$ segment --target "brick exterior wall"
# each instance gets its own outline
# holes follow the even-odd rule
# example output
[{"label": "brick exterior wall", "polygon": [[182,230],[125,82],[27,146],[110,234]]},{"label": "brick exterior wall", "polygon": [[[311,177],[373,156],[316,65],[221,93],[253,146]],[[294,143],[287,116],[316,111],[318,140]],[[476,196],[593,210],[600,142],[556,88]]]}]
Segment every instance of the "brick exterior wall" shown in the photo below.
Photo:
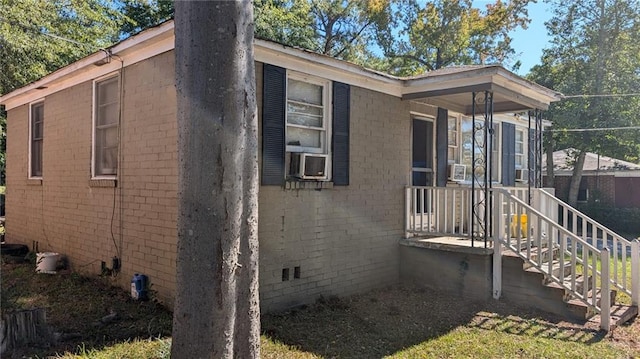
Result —
[{"label": "brick exterior wall", "polygon": [[[594,197],[596,190],[599,194],[601,202],[615,204],[615,199],[616,188],[615,177],[612,175],[603,175],[597,176],[587,175],[583,175],[580,186],[581,189],[588,189],[590,199]],[[555,182],[556,196],[566,202],[568,199],[571,177],[572,176],[555,176]]]},{"label": "brick exterior wall", "polygon": [[[122,131],[123,138],[121,165],[117,187],[111,181],[91,181],[92,81],[50,95],[45,100],[43,181],[27,179],[28,153],[28,105],[13,109],[8,112],[6,229],[8,242],[31,245],[36,240],[40,251],[57,251],[67,256],[73,270],[88,274],[100,274],[100,260],[111,266],[111,259],[121,251],[122,270],[113,283],[127,288],[133,273],[146,273],[159,299],[171,307],[175,284],[177,192],[176,115],[176,99],[174,83],[174,52],[168,52],[125,68]],[[260,277],[262,310],[274,310],[312,301],[321,295],[348,295],[399,281],[399,239],[403,236],[404,186],[409,184],[411,153],[411,110],[435,115],[435,108],[416,105],[384,94],[351,86],[350,184],[320,189],[287,189],[277,186],[261,186],[259,199]],[[259,109],[261,108],[262,66],[258,63],[256,70]],[[285,268],[289,269],[289,280],[283,281],[282,275]],[[299,278],[294,278],[294,267],[299,267]]]},{"label": "brick exterior wall", "polygon": [[[264,309],[279,309],[315,300],[320,295],[346,295],[398,282],[399,278],[399,255],[398,240],[403,236],[403,188],[408,182],[410,167],[410,119],[408,103],[383,94],[351,86],[350,184],[321,190],[305,189],[286,189],[276,186],[261,186],[260,191],[260,268],[261,302]],[[289,280],[283,281],[282,274],[284,268],[289,268]],[[294,267],[300,267],[300,279],[293,278]]]},{"label": "brick exterior wall", "polygon": [[35,240],[40,251],[54,251],[68,256],[72,270],[88,274],[101,273],[101,260],[111,267],[111,259],[120,251],[122,270],[113,280],[114,284],[127,288],[133,273],[143,273],[149,276],[159,299],[170,302],[175,286],[175,249],[177,204],[176,102],[173,76],[174,58],[172,51],[125,68],[122,131],[122,160],[117,187],[109,180],[91,181],[92,115],[92,80],[47,96],[44,102],[44,136],[43,181],[28,180],[28,104],[8,112],[7,169],[6,238],[8,242],[27,244],[31,248]]}]

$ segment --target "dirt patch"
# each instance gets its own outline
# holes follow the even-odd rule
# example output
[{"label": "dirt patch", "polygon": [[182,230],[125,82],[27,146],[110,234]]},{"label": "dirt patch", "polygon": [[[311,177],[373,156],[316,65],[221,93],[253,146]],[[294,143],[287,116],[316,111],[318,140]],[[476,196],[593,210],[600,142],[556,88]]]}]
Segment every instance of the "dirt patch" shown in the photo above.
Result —
[{"label": "dirt patch", "polygon": [[34,344],[29,348],[15,351],[13,357],[20,358],[24,355],[46,356],[67,351],[77,352],[80,346],[87,348],[95,348],[135,338],[161,337],[171,335],[171,313],[154,301],[141,302],[133,301],[123,289],[112,286],[107,277],[96,277],[90,278],[67,272],[53,275],[45,274],[36,274],[34,264],[10,264],[2,262],[2,311],[38,308],[45,308],[47,320],[50,329],[52,340],[44,344],[40,343]]},{"label": "dirt patch", "polygon": [[[267,337],[315,355],[333,358],[379,358],[446,335],[461,328],[471,331],[478,329],[485,333],[498,332],[537,338],[548,338],[588,345],[594,343],[609,342],[629,353],[640,353],[640,321],[636,320],[609,333],[600,332],[594,324],[570,322],[558,317],[522,306],[496,301],[478,302],[412,286],[394,286],[346,298],[329,297],[320,299],[312,305],[280,313],[266,313],[262,319],[262,330]],[[32,264],[9,264],[2,262],[2,311],[40,307],[47,309],[47,320],[57,340],[48,344],[22,349],[2,358],[43,357],[65,352],[79,352],[80,348],[91,349],[139,338],[168,337],[171,333],[171,313],[155,301],[141,302],[132,300],[124,290],[111,286],[108,277],[85,277],[70,273],[52,275],[36,274]],[[280,356],[263,353],[263,357],[288,357]]]}]

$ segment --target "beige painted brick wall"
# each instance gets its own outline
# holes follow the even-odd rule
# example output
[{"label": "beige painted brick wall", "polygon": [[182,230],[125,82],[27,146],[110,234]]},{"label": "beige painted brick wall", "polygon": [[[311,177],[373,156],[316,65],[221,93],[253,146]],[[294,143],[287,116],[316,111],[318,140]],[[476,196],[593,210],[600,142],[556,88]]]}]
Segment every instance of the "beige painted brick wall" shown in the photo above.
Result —
[{"label": "beige painted brick wall", "polygon": [[91,179],[92,97],[92,80],[52,94],[45,99],[43,178],[41,184],[27,178],[28,154],[28,105],[11,110],[8,115],[7,180],[7,241],[31,245],[37,240],[40,251],[57,251],[67,256],[73,270],[91,274],[100,274],[100,260],[111,266],[111,258],[118,255],[116,248],[120,248],[123,269],[113,282],[126,288],[134,272],[147,274],[160,299],[170,302],[175,286],[175,263],[177,163],[176,143],[177,139],[175,93],[173,74],[174,56],[172,52],[156,56],[146,61],[127,67],[124,73],[124,92],[122,130],[122,160],[117,187],[99,187]]},{"label": "beige painted brick wall", "polygon": [[[173,52],[169,52],[126,68],[124,78],[123,155],[117,188],[90,186],[92,82],[87,82],[48,96],[45,100],[44,180],[40,186],[27,179],[28,110],[26,105],[9,111],[8,130],[8,151],[7,240],[31,245],[32,241],[38,241],[40,249],[57,251],[69,256],[73,269],[88,273],[99,274],[101,259],[109,264],[116,252],[114,242],[122,249],[123,270],[115,282],[126,288],[133,273],[147,274],[160,299],[171,305],[175,286],[175,264],[177,197],[176,113]],[[278,309],[314,300],[321,295],[347,295],[398,282],[399,277],[399,240],[403,234],[404,188],[409,182],[410,165],[411,111],[429,112],[434,108],[412,105],[390,96],[356,87],[351,87],[350,185],[320,190],[286,190],[277,186],[261,186],[259,212],[261,302],[264,310]],[[261,108],[262,67],[259,63],[256,69],[259,112]],[[290,268],[290,280],[282,281],[282,268]],[[301,270],[301,278],[293,279],[293,270],[298,265]],[[120,242],[121,222],[123,238]]]},{"label": "beige painted brick wall", "polygon": [[[409,103],[383,94],[351,86],[350,185],[318,190],[307,189],[289,190],[276,186],[260,186],[260,268],[261,302],[264,310],[274,310],[313,301],[321,295],[347,295],[394,283],[399,280],[398,241],[403,236],[403,189],[408,182],[410,167],[410,122]],[[290,268],[289,281],[282,281],[282,268]],[[293,279],[293,271],[299,265],[301,272],[301,279]],[[258,76],[258,88],[261,89],[261,76]]]}]

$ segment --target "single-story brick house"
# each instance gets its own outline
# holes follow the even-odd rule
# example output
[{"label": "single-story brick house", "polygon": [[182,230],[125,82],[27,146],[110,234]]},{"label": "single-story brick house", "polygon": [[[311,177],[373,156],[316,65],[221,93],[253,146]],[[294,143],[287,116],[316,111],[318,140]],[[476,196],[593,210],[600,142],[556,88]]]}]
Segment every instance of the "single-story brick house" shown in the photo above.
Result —
[{"label": "single-story brick house", "polygon": [[[530,179],[524,171],[541,152],[530,140],[541,130],[532,128],[530,120],[512,114],[534,109],[545,110],[558,93],[521,78],[499,66],[470,66],[444,69],[409,78],[394,77],[321,55],[263,40],[254,40],[261,149],[260,158],[261,184],[259,198],[260,281],[261,305],[268,311],[314,300],[320,295],[347,295],[400,281],[400,239],[405,237],[406,223],[405,189],[409,186],[461,187],[470,184],[475,153],[474,119],[491,117],[490,149],[484,169],[490,172],[489,183],[494,186],[526,186]],[[170,21],[125,40],[106,51],[99,51],[0,98],[7,111],[7,174],[6,241],[64,254],[75,271],[98,274],[117,257],[121,267],[114,282],[126,288],[134,272],[147,274],[158,298],[171,306],[175,284],[177,193],[177,136],[174,67],[174,23]]]},{"label": "single-story brick house", "polygon": [[[612,205],[617,208],[640,208],[640,165],[626,161],[596,154],[587,151],[578,196],[578,202],[586,202],[590,200],[596,200]],[[554,180],[555,195],[566,201],[568,197],[570,182],[573,175],[573,160],[571,154],[575,152],[573,148],[553,152]],[[546,163],[543,169],[546,181]]]}]

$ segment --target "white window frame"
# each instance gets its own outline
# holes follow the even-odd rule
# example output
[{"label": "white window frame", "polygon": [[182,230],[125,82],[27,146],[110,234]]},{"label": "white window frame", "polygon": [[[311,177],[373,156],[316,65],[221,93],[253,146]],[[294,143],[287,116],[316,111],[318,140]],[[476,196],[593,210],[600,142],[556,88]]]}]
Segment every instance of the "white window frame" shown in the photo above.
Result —
[{"label": "white window frame", "polygon": [[492,165],[492,172],[493,178],[490,179],[494,183],[501,183],[501,171],[502,167],[501,158],[502,143],[501,138],[501,126],[499,122],[493,122],[493,130],[494,132],[492,136],[494,141],[492,145],[491,161]]},{"label": "white window frame", "polygon": [[[120,79],[118,73],[112,73],[93,80],[92,109],[92,126],[91,169],[91,175],[92,179],[116,179],[118,174],[119,160],[116,163],[115,174],[96,174],[96,128],[98,108],[97,99],[97,92],[98,84],[116,78],[118,85],[118,116],[120,116],[122,103],[121,105],[122,97]],[[120,143],[120,139],[118,134],[118,152],[117,156],[119,157]],[[117,121],[115,126],[120,127],[120,121]],[[117,132],[119,133],[119,127]]]},{"label": "white window frame", "polygon": [[[527,141],[526,130],[516,126],[514,142],[515,140],[515,147],[514,151],[515,155],[515,169],[526,169],[527,167],[526,163],[527,157]],[[522,152],[518,152],[518,146],[517,146],[519,142],[522,142]],[[522,141],[518,141],[518,133],[522,133]],[[518,158],[521,158],[520,163],[518,165]]]},{"label": "white window frame", "polygon": [[[448,154],[447,156],[448,164],[455,164],[460,163],[460,154],[459,150],[460,138],[460,120],[458,116],[448,116],[447,125],[448,126],[447,131]],[[455,132],[454,137],[455,141],[454,145],[449,142],[450,132]],[[455,121],[455,130],[449,130],[449,124],[452,120]],[[454,155],[452,159],[449,155],[452,151]]]},{"label": "white window frame", "polygon": [[[286,144],[286,152],[299,152],[323,154],[328,155],[329,162],[331,159],[331,98],[331,81],[326,79],[291,71],[287,71],[287,85],[285,111],[285,140],[290,127],[306,128],[321,131],[321,148],[319,148],[291,145]],[[289,113],[288,109],[289,95],[289,79],[309,83],[315,85],[322,86],[323,106],[323,117],[322,115],[323,124],[322,128],[314,127],[309,127],[298,125],[288,123],[288,117]],[[328,167],[331,168],[330,161]]]},{"label": "white window frame", "polygon": [[[32,169],[33,171],[33,152],[33,120],[34,122],[33,113],[33,108],[36,106],[43,106],[42,131],[42,137],[40,140],[44,144],[44,99],[40,99],[29,104],[29,127],[28,154],[28,178],[33,179],[43,179],[43,173],[39,175],[34,175]],[[40,157],[41,162],[40,166],[41,172],[45,172],[44,171],[44,160],[43,162],[44,147],[42,146]]]}]

